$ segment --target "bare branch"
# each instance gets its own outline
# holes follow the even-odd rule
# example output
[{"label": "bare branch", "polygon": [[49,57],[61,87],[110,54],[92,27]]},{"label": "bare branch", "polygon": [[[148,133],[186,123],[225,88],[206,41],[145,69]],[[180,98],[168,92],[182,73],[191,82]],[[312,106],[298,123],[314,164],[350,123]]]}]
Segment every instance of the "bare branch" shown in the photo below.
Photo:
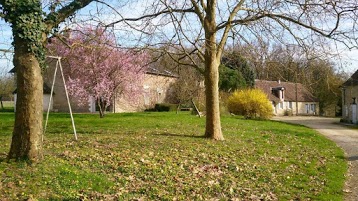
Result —
[{"label": "bare branch", "polygon": [[246,25],[250,23],[250,22],[254,22],[264,18],[267,17],[272,19],[276,21],[277,19],[281,19],[295,24],[305,28],[313,31],[325,37],[329,38],[333,36],[335,32],[338,27],[339,20],[337,20],[336,25],[337,26],[328,33],[326,33],[322,30],[316,27],[309,24],[306,24],[296,19],[280,14],[269,13],[263,12],[258,15],[254,16],[250,16],[243,19],[233,20],[231,22],[229,21],[224,22],[217,26],[217,30],[219,30],[225,28],[230,24],[233,26],[236,25]]},{"label": "bare branch", "polygon": [[[181,37],[178,37],[179,43],[179,45],[184,53],[186,57],[187,57],[192,61],[194,65],[198,66],[195,61],[192,57],[191,54],[198,51],[199,57],[203,62],[204,60],[204,55],[199,49],[197,46],[197,41],[199,40],[200,34],[198,34],[197,38],[196,38],[192,41],[187,35],[184,30],[182,26],[182,19],[178,19],[174,14],[175,13],[170,13],[172,20],[172,22],[176,22],[177,23],[173,23],[175,27],[175,31],[177,36],[182,35],[184,36],[184,39],[192,45],[193,45],[194,49],[192,52],[188,53],[186,49],[183,45],[183,43]],[[185,17],[184,14],[180,17],[182,18]],[[178,60],[185,58],[183,57]],[[167,7],[169,6],[167,5],[166,5]]]},{"label": "bare branch", "polygon": [[199,0],[201,5],[205,12],[207,10],[207,6],[204,0]]},{"label": "bare branch", "polygon": [[327,34],[322,30],[318,28],[311,25],[309,25],[297,20],[284,15],[279,14],[267,13],[262,16],[265,16],[273,19],[278,18],[288,21],[305,28],[313,31],[325,37],[326,37],[330,38],[332,35],[332,33]]},{"label": "bare branch", "polygon": [[234,8],[231,12],[228,18],[227,22],[228,22],[226,27],[225,28],[223,35],[218,46],[217,57],[219,59],[221,58],[222,52],[227,40],[229,32],[230,32],[231,27],[231,23],[230,23],[233,19],[234,17],[241,8],[242,4],[246,1],[242,0],[241,0]]},{"label": "bare branch", "polygon": [[193,8],[190,8],[186,9],[166,9],[156,13],[147,15],[144,15],[140,17],[136,18],[124,18],[108,24],[107,23],[106,27],[113,26],[113,25],[121,22],[130,21],[138,21],[140,20],[154,18],[160,16],[164,14],[168,14],[172,12],[181,13],[195,13],[194,9]]},{"label": "bare branch", "polygon": [[[182,59],[186,57],[181,57],[181,58],[177,59],[173,57],[174,54],[170,52],[167,52],[169,57],[178,64],[181,65],[186,66],[190,66],[194,68],[200,72],[202,74],[204,74],[204,69],[200,68],[200,65],[196,64],[195,61],[192,60],[192,57],[189,57],[191,61],[190,63],[181,62]],[[188,53],[186,51],[185,55],[186,54],[185,56],[187,56]]]},{"label": "bare branch", "polygon": [[73,0],[73,1],[64,7],[59,10],[55,12],[52,12],[48,14],[45,20],[45,22],[47,26],[47,30],[49,31],[54,27],[58,25],[62,22],[67,18],[72,15],[78,10],[90,4],[94,0]]},{"label": "bare branch", "polygon": [[[199,6],[195,0],[191,0],[192,3],[195,10],[195,12],[199,19],[202,25],[204,24],[204,15],[201,11]],[[206,6],[204,2],[202,1],[204,0],[200,0],[201,2],[201,4],[204,9],[205,10],[206,10]]]},{"label": "bare branch", "polygon": [[0,49],[0,52],[10,53],[14,53],[13,52],[12,50],[4,49]]}]

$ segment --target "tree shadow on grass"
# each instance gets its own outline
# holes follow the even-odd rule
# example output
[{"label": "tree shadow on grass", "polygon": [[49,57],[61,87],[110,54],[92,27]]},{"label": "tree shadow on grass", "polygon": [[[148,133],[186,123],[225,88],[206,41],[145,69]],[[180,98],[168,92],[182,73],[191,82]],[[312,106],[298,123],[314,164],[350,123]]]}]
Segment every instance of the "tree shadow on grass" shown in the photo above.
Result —
[{"label": "tree shadow on grass", "polygon": [[197,135],[181,134],[177,134],[164,132],[162,133],[152,133],[152,135],[156,136],[160,136],[175,137],[190,138],[200,138],[204,139],[207,137],[200,135],[201,136]]},{"label": "tree shadow on grass", "polygon": [[8,162],[7,155],[8,154],[2,154],[4,153],[0,154],[0,163],[7,162]]},{"label": "tree shadow on grass", "polygon": [[358,161],[358,156],[347,156],[349,157],[343,156],[336,156],[337,158],[342,159],[349,161]]},{"label": "tree shadow on grass", "polygon": [[0,113],[14,113],[14,109],[12,108],[5,108],[1,109],[0,107]]},{"label": "tree shadow on grass", "polygon": [[291,122],[287,122],[276,120],[266,120],[274,123],[279,123],[288,125],[292,125],[300,127],[311,128],[304,125],[297,123],[293,122],[295,121]]},{"label": "tree shadow on grass", "polygon": [[346,160],[351,161],[358,161],[358,156],[351,156],[346,158],[348,159]]}]

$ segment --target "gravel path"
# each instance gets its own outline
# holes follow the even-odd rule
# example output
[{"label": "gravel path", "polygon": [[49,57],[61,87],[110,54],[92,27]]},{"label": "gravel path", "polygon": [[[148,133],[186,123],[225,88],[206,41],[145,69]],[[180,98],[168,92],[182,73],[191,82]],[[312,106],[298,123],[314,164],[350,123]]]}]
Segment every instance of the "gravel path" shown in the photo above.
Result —
[{"label": "gravel path", "polygon": [[354,201],[358,200],[358,130],[353,130],[346,126],[339,124],[339,119],[337,118],[310,117],[303,116],[295,116],[291,117],[274,117],[273,120],[281,121],[291,123],[303,125],[314,129],[333,141],[340,147],[345,151],[346,157],[349,163],[348,177],[345,186],[344,190],[345,194],[345,200],[350,201]]}]

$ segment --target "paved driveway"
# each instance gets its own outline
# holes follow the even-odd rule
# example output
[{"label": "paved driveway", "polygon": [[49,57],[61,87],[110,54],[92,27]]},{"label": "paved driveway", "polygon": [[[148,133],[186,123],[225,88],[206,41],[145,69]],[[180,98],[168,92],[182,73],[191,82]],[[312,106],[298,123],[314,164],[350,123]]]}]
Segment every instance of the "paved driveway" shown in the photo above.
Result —
[{"label": "paved driveway", "polygon": [[352,201],[358,200],[358,130],[352,129],[347,126],[341,125],[339,123],[339,119],[337,118],[311,117],[301,116],[295,116],[291,117],[274,117],[273,120],[281,121],[291,123],[303,125],[314,129],[333,141],[345,151],[347,159],[349,162],[349,169],[348,178],[345,187],[346,197],[345,195],[345,200]]}]

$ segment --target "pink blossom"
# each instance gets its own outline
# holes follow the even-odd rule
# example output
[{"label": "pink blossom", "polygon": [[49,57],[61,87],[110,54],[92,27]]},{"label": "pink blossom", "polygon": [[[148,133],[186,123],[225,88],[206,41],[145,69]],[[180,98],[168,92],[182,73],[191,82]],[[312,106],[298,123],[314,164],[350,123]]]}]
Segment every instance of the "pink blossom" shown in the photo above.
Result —
[{"label": "pink blossom", "polygon": [[63,58],[64,71],[70,95],[75,97],[83,104],[88,104],[88,98],[91,96],[98,100],[102,100],[103,105],[101,109],[104,112],[107,107],[112,103],[115,94],[121,96],[129,101],[134,102],[138,101],[142,94],[142,84],[144,76],[144,66],[148,59],[148,55],[144,53],[125,50],[117,48],[115,42],[115,37],[102,29],[95,29],[91,26],[77,31],[73,31],[69,33],[70,37],[64,39],[67,45],[57,39],[52,40],[52,43],[48,45],[49,50]]}]

